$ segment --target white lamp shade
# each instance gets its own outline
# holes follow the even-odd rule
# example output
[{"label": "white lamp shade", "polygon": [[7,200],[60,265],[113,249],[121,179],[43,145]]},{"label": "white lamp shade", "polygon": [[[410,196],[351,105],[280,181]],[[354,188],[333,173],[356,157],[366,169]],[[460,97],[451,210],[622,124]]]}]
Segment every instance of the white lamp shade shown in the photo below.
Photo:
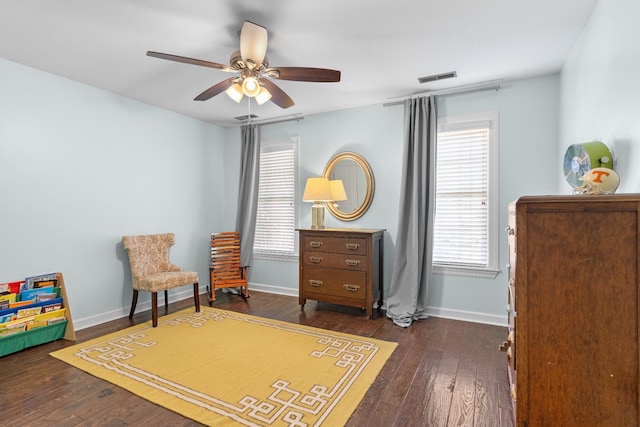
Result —
[{"label": "white lamp shade", "polygon": [[244,79],[242,85],[242,90],[244,94],[250,97],[254,97],[259,94],[261,86],[258,81],[255,77],[249,76]]},{"label": "white lamp shade", "polygon": [[327,178],[317,177],[319,178],[308,178],[307,180],[303,197],[303,201],[313,202],[332,201],[332,197],[331,187]]},{"label": "white lamp shade", "polygon": [[243,60],[249,69],[254,69],[254,62],[257,69],[262,63],[266,53],[268,41],[268,36],[267,29],[261,26],[245,20],[241,29],[240,40],[240,49]]},{"label": "white lamp shade", "polygon": [[330,185],[332,194],[332,201],[342,201],[347,200],[346,192],[343,184],[342,180],[329,180]]},{"label": "white lamp shade", "polygon": [[234,83],[233,85],[228,88],[225,92],[228,96],[236,102],[238,103],[242,100],[243,96],[243,93],[242,88],[238,83]]},{"label": "white lamp shade", "polygon": [[268,101],[272,96],[271,94],[265,87],[261,86],[259,94],[255,97],[255,99],[258,105],[261,105]]}]

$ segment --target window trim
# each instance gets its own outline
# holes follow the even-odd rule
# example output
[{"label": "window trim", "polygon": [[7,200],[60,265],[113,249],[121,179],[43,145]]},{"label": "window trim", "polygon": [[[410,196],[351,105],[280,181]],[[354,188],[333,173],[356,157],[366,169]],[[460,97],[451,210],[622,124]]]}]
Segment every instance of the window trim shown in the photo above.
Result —
[{"label": "window trim", "polygon": [[294,188],[294,195],[292,204],[293,208],[293,242],[294,246],[291,254],[281,254],[270,252],[265,252],[257,251],[255,245],[252,256],[254,259],[289,262],[298,262],[298,237],[296,229],[296,225],[298,222],[299,211],[297,202],[299,198],[298,172],[299,168],[299,136],[283,138],[265,141],[261,141],[260,156],[264,150],[281,145],[292,146],[294,154],[293,176]]},{"label": "window trim", "polygon": [[488,225],[487,233],[488,245],[488,258],[486,267],[469,266],[438,263],[434,262],[432,266],[432,274],[495,279],[500,272],[499,263],[500,238],[499,227],[500,214],[499,205],[500,196],[499,177],[499,113],[495,111],[452,116],[438,119],[437,130],[438,134],[448,126],[460,124],[469,124],[475,122],[490,122],[490,128],[487,159],[488,163]]}]

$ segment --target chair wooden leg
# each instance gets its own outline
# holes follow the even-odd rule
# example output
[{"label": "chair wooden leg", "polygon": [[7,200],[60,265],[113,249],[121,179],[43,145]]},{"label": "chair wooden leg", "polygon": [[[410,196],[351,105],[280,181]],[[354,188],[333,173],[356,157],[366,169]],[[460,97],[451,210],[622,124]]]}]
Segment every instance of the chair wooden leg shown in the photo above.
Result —
[{"label": "chair wooden leg", "polygon": [[152,292],[152,325],[153,327],[157,327],[158,319],[158,315],[157,296],[157,292]]},{"label": "chair wooden leg", "polygon": [[[249,298],[248,277],[248,266],[242,266],[241,269],[241,277],[246,280],[245,281],[245,286],[241,287],[240,289],[240,293],[244,300],[246,301],[247,298]],[[244,292],[243,290],[244,287]]]},{"label": "chair wooden leg", "polygon": [[239,294],[246,303],[248,297],[248,286],[241,286],[237,288]]},{"label": "chair wooden leg", "polygon": [[137,290],[133,290],[132,302],[130,311],[129,315],[129,319],[133,319],[132,318],[134,314],[137,303],[138,296],[138,292]]},{"label": "chair wooden leg", "polygon": [[209,306],[213,305],[212,304],[216,299],[215,295],[214,278],[214,273],[212,268],[210,268],[210,284],[208,288],[208,294]]},{"label": "chair wooden leg", "polygon": [[166,290],[164,290],[165,308],[165,314],[169,313],[168,312],[168,291]]},{"label": "chair wooden leg", "polygon": [[195,312],[200,312],[200,306],[199,289],[199,285],[197,282],[193,284],[194,296],[194,303],[196,308]]}]

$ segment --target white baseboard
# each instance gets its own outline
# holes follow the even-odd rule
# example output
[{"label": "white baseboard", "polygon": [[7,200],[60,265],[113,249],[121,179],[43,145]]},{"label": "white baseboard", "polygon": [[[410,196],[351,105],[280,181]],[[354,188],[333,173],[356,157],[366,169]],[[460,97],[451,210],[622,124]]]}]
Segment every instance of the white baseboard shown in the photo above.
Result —
[{"label": "white baseboard", "polygon": [[507,315],[501,316],[491,314],[467,311],[456,310],[439,308],[440,307],[427,307],[427,313],[429,316],[463,321],[493,325],[506,327],[508,323]]},{"label": "white baseboard", "polygon": [[[122,308],[119,309],[79,319],[73,319],[73,324],[76,331],[104,323],[124,317],[128,316],[129,309]],[[141,303],[137,305],[142,310],[144,305],[148,306],[143,309],[150,309],[150,303]]]},{"label": "white baseboard", "polygon": [[250,283],[249,286],[250,291],[254,290],[267,293],[297,297],[300,295],[298,289],[294,289],[285,287],[281,287],[275,286],[256,283]]},{"label": "white baseboard", "polygon": [[[74,328],[76,331],[125,317],[129,315],[130,306],[126,306],[115,310],[79,319],[73,319]],[[193,286],[188,286],[177,292],[169,294],[169,303],[193,298]],[[138,301],[136,308],[136,313],[147,310],[151,310],[151,300],[145,301]],[[161,291],[158,298],[158,303],[159,311],[164,305],[164,298]],[[200,287],[199,294],[206,293],[206,287]]]},{"label": "white baseboard", "polygon": [[[500,326],[507,326],[508,319],[506,315],[502,316],[484,313],[438,308],[440,307],[428,307],[427,312],[428,316]],[[75,330],[79,330],[128,316],[130,307],[123,307],[119,309],[79,319],[73,319]],[[250,291],[256,291],[287,296],[298,297],[298,290],[290,288],[269,285],[257,283],[250,283],[249,287]],[[179,301],[193,297],[192,289],[186,289],[170,295],[170,302]],[[136,308],[136,312],[143,311],[151,309],[151,300],[143,302],[139,302]],[[159,307],[164,304],[162,296],[159,299]],[[201,294],[206,292],[206,287],[200,289]]]},{"label": "white baseboard", "polygon": [[[457,310],[445,309],[437,307],[427,307],[427,313],[429,316],[478,323],[500,326],[507,326],[508,320],[506,315],[502,316],[491,314]],[[287,288],[255,283],[251,283],[249,289],[268,293],[298,297],[299,294],[298,289]]]}]

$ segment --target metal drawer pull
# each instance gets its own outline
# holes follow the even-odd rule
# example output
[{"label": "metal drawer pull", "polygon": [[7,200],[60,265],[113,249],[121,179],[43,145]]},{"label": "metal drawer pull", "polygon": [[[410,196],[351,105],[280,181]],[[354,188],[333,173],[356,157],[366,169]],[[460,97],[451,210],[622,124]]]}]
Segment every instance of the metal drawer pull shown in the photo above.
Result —
[{"label": "metal drawer pull", "polygon": [[345,262],[348,266],[358,266],[360,262],[361,261],[357,260],[346,259]]},{"label": "metal drawer pull", "polygon": [[358,291],[360,287],[359,285],[351,284],[343,284],[343,286],[347,291],[354,292]]},{"label": "metal drawer pull", "polygon": [[360,245],[356,243],[345,243],[346,248],[352,250],[356,250],[358,249]]},{"label": "metal drawer pull", "polygon": [[312,286],[316,287],[320,287],[323,283],[323,282],[319,280],[315,280],[311,279],[310,281],[309,279],[309,284]]},{"label": "metal drawer pull", "polygon": [[312,248],[320,248],[322,246],[322,242],[316,241],[310,241],[309,244]]},{"label": "metal drawer pull", "polygon": [[309,257],[310,262],[315,263],[320,263],[322,261],[322,257],[312,256]]}]

